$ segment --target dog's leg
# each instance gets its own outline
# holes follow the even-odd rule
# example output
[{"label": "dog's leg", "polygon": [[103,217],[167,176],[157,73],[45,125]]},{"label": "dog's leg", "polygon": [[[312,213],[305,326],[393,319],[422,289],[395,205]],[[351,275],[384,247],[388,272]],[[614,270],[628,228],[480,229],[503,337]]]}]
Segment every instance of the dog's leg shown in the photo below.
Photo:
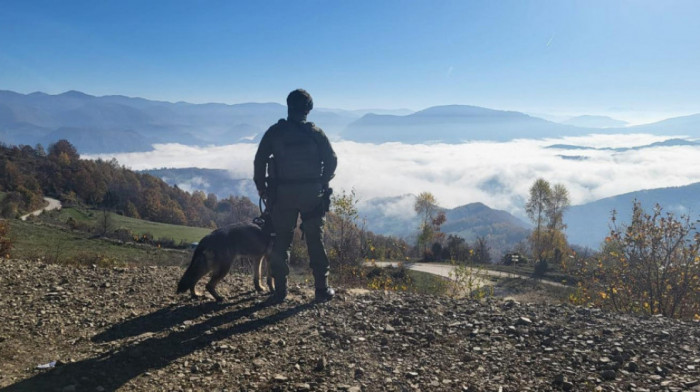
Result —
[{"label": "dog's leg", "polygon": [[263,261],[264,258],[259,258],[261,259],[257,260],[253,266],[254,271],[254,275],[253,277],[255,290],[258,292],[263,292],[264,290],[261,284],[262,265]]},{"label": "dog's leg", "polygon": [[231,267],[231,262],[226,262],[224,263],[219,263],[220,267],[212,274],[212,276],[206,286],[206,288],[211,295],[215,298],[217,302],[221,302],[225,299],[216,292],[216,286],[226,275],[229,271]]},{"label": "dog's leg", "polygon": [[275,289],[275,287],[274,278],[272,277],[269,262],[269,254],[265,254],[267,255],[264,255],[261,261],[261,265],[264,265],[264,269],[267,277],[266,282],[270,293],[274,293]]}]

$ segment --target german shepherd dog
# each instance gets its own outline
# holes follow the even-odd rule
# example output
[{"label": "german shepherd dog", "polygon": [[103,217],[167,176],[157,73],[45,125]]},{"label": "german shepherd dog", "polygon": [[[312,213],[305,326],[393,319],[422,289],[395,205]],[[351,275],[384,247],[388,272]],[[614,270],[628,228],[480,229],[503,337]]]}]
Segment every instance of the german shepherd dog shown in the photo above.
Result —
[{"label": "german shepherd dog", "polygon": [[[269,257],[271,251],[272,239],[270,224],[259,225],[251,223],[243,223],[220,228],[205,236],[198,244],[195,250],[190,264],[178,284],[177,293],[182,293],[189,290],[194,298],[199,297],[195,290],[195,285],[206,273],[213,272],[206,286],[207,291],[220,303],[224,298],[217,293],[216,286],[228,273],[234,261],[247,257],[254,260],[254,288],[260,292],[264,291],[260,281],[263,265]],[[267,285],[271,292],[274,292],[274,281],[268,276]]]}]

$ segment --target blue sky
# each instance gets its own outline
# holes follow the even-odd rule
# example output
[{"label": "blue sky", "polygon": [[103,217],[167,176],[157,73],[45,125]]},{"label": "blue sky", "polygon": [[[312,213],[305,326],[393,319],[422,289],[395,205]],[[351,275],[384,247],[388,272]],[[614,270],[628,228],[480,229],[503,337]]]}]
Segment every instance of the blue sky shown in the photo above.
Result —
[{"label": "blue sky", "polygon": [[282,102],[289,90],[302,86],[310,91],[319,107],[354,109],[367,108],[407,108],[415,110],[442,104],[468,104],[494,108],[553,114],[606,114],[634,122],[700,112],[700,2],[694,1],[300,1],[47,1],[3,0],[0,15],[0,88],[26,93],[37,91],[57,93],[73,89],[96,95],[119,94],[172,101],[237,103],[244,102]]}]

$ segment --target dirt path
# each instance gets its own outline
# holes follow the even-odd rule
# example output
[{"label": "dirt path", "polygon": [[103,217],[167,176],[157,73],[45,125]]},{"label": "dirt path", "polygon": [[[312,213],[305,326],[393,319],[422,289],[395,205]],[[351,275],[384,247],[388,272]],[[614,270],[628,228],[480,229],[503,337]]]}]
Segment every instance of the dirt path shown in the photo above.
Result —
[{"label": "dirt path", "polygon": [[[448,278],[452,277],[456,266],[442,264],[426,263],[406,263],[407,268],[414,270]],[[499,278],[516,278],[528,280],[534,280],[533,278],[521,275],[498,271],[489,270],[484,268],[480,270],[472,269],[472,273],[476,276],[487,276]],[[540,283],[556,287],[568,287],[560,283],[543,280],[539,280]],[[394,262],[376,262],[376,265],[382,267],[393,266],[397,266],[398,263]],[[486,279],[479,279],[477,286],[479,287],[492,284],[491,282]]]},{"label": "dirt path", "polygon": [[61,207],[61,202],[59,200],[47,197],[44,197],[44,199],[48,204],[48,205],[42,208],[25,215],[21,216],[20,219],[24,221],[30,216],[37,216],[43,212],[44,211],[54,210],[58,209],[60,210],[62,206]]}]

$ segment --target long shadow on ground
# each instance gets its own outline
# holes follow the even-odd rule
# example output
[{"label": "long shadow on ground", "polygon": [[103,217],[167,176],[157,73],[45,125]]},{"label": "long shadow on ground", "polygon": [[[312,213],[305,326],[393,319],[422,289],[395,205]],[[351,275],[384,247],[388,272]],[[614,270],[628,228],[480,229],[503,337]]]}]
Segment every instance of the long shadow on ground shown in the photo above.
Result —
[{"label": "long shadow on ground", "polygon": [[[312,302],[284,309],[263,318],[251,320],[236,324],[228,328],[217,328],[252,315],[266,307],[261,302],[247,307],[214,316],[198,324],[194,324],[185,330],[173,332],[166,336],[149,338],[132,345],[124,345],[119,352],[102,354],[96,357],[60,366],[2,389],[2,391],[37,391],[61,389],[70,385],[75,385],[77,390],[95,390],[99,385],[107,391],[114,391],[144,372],[160,369],[177,359],[209,346],[213,342],[254,331],[269,325],[282,321],[314,306]],[[94,338],[95,341],[108,341],[124,337],[137,335],[150,331],[167,328],[192,318],[193,312],[202,312],[192,304],[176,308],[162,309],[111,328]]]},{"label": "long shadow on ground", "polygon": [[149,332],[158,332],[197,318],[204,314],[224,308],[237,305],[254,300],[254,297],[244,295],[255,293],[251,292],[242,294],[243,298],[233,302],[222,303],[212,302],[204,302],[196,303],[184,306],[171,306],[160,309],[154,312],[119,323],[113,325],[106,330],[94,336],[91,340],[97,343],[102,343],[140,335]]}]

